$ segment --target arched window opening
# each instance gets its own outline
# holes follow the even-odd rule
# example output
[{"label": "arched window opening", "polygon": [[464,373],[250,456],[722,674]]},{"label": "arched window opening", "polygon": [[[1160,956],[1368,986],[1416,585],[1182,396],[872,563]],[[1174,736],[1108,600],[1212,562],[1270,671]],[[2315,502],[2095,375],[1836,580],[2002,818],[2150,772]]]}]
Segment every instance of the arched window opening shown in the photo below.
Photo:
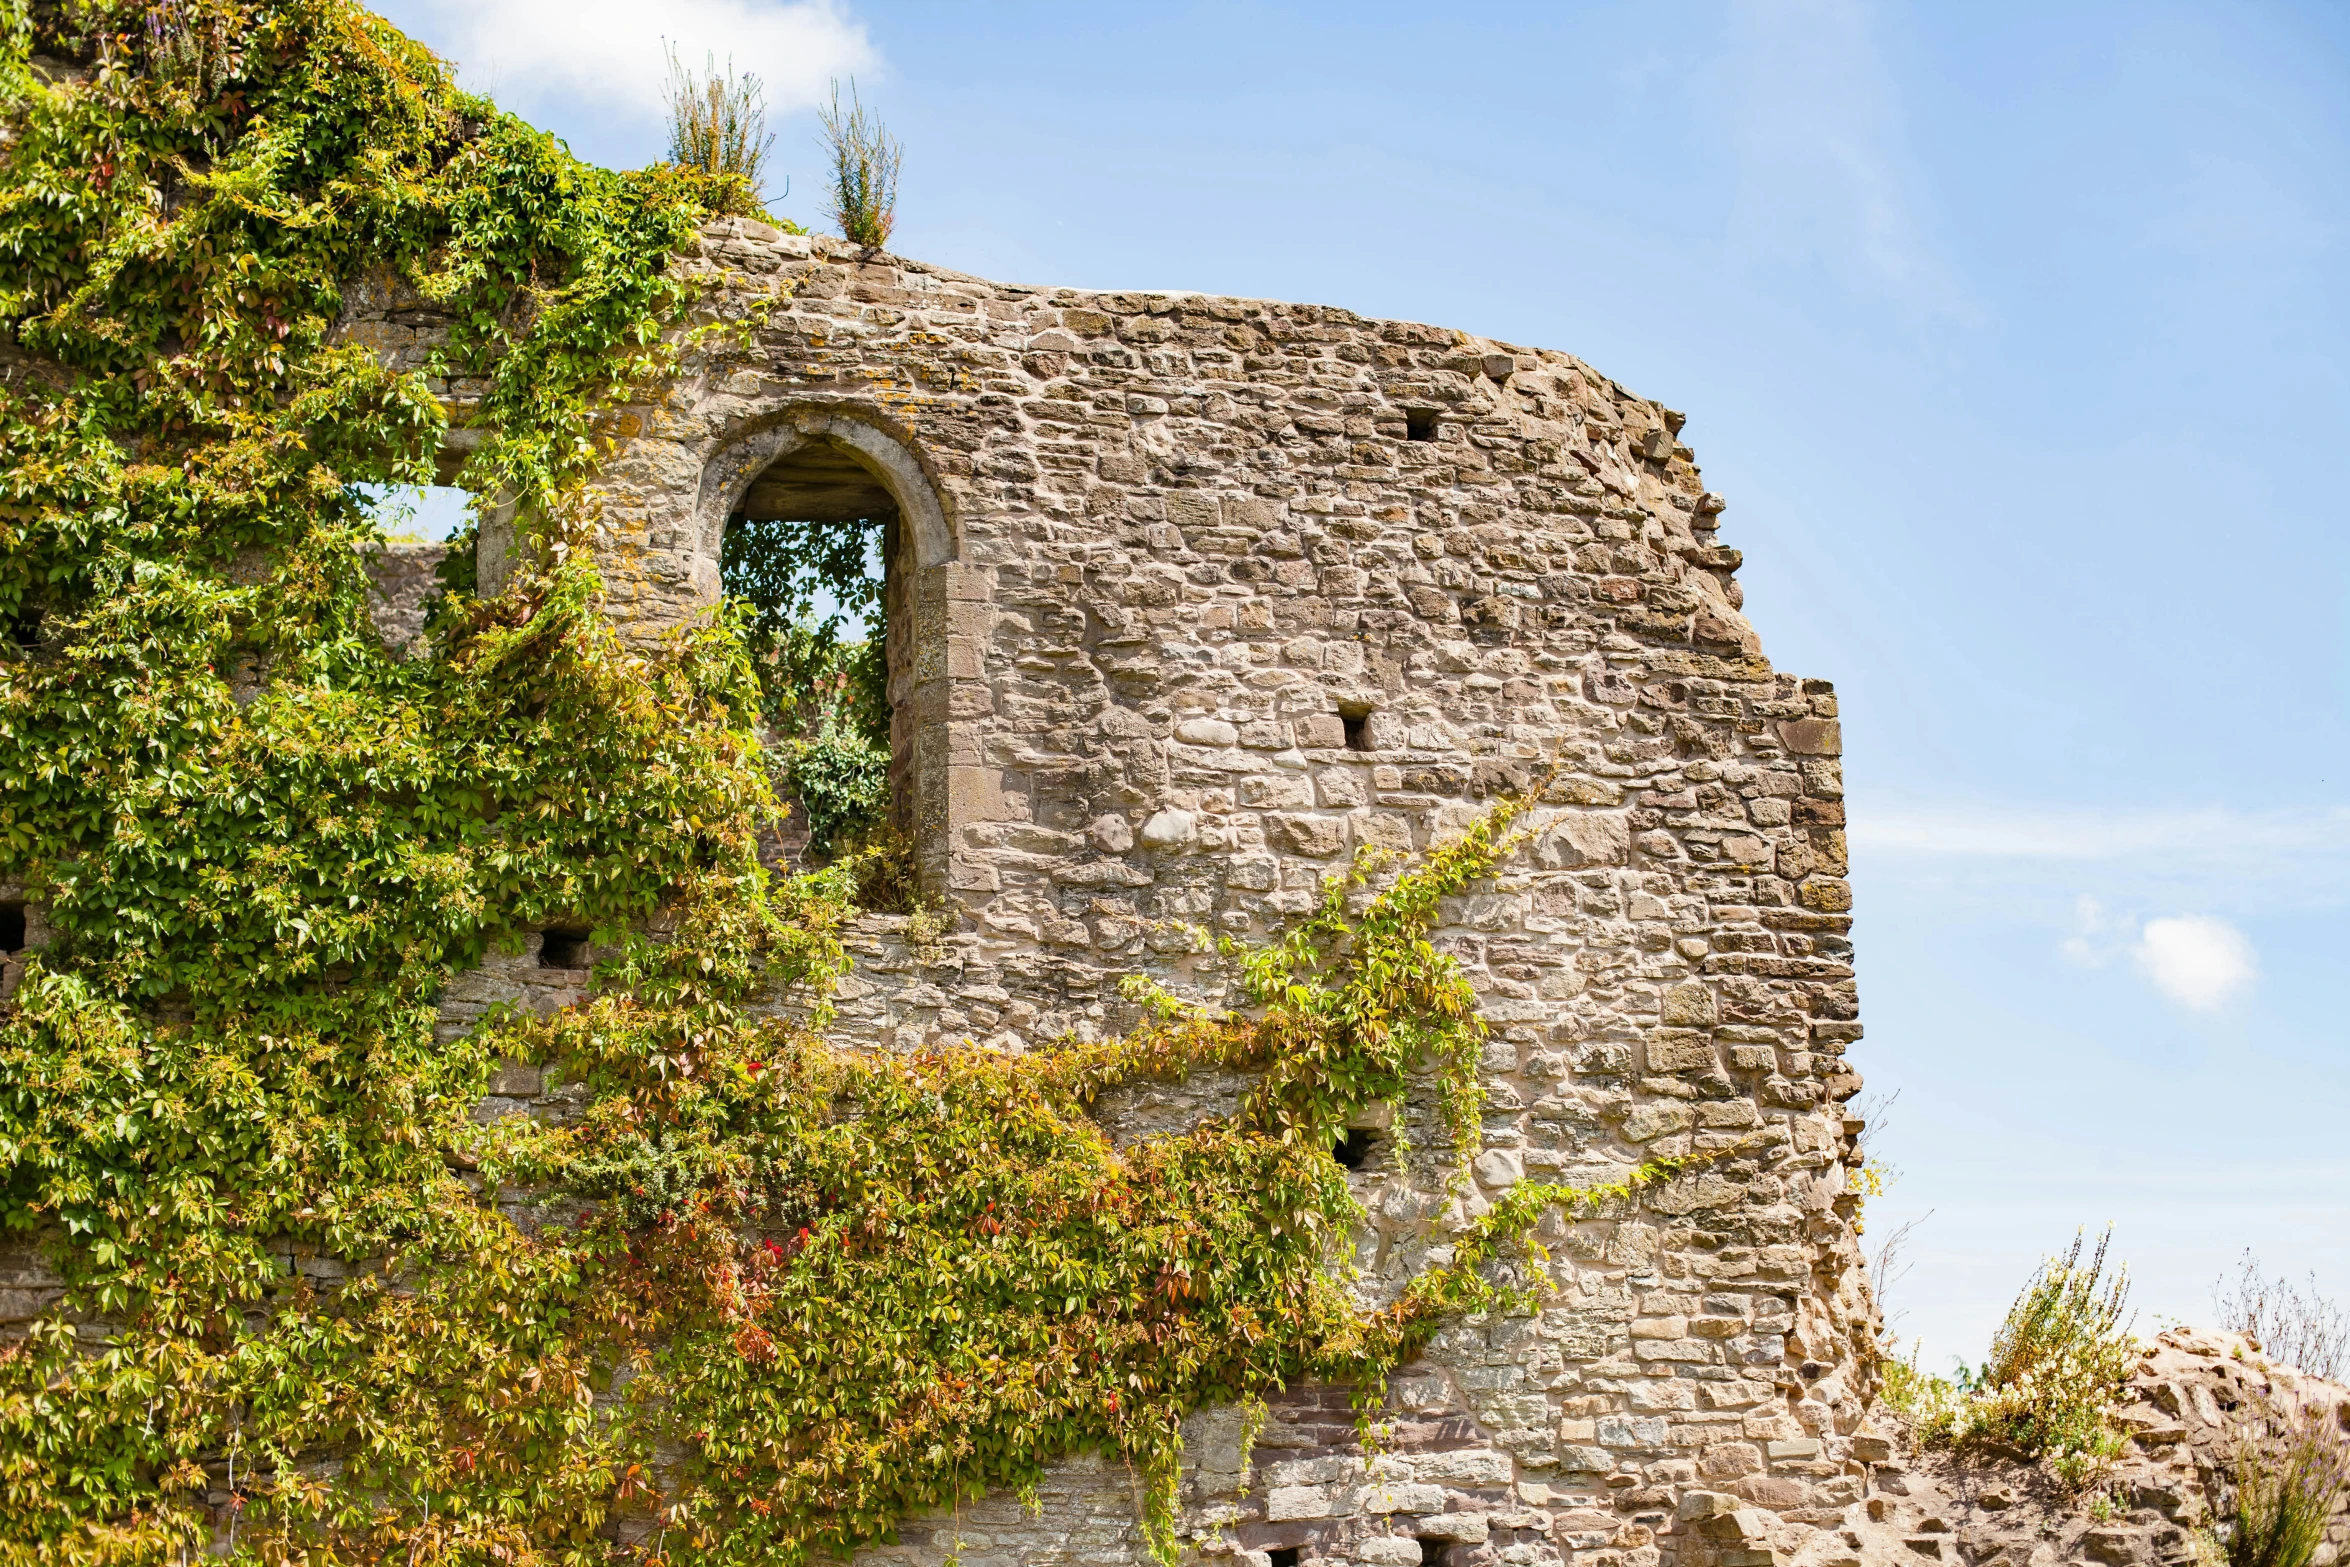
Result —
[{"label": "arched window opening", "polygon": [[785,842],[786,853],[820,863],[860,850],[867,868],[861,901],[876,909],[910,905],[914,880],[910,835],[910,726],[903,708],[912,682],[907,547],[897,502],[887,487],[850,451],[821,437],[797,445],[757,475],[728,519],[720,553],[721,588],[745,616],[769,740],[779,756],[779,785],[795,807]]}]

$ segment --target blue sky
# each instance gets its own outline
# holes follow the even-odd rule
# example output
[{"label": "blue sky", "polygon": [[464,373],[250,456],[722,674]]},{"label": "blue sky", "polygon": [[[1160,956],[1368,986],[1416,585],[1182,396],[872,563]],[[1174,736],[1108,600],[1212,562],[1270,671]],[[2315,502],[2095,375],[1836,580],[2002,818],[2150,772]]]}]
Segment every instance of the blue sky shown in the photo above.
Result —
[{"label": "blue sky", "polygon": [[1871,1209],[1874,1235],[1923,1216],[1890,1304],[1933,1361],[1973,1357],[2038,1255],[2111,1220],[2146,1323],[2209,1316],[2211,1283],[2244,1250],[2350,1298],[2350,961],[2350,490],[2350,7],[2261,4],[1483,4],[787,4],[758,0],[396,0],[384,11],[588,157],[626,166],[658,156],[660,35],[766,75],[777,107],[777,211],[819,223],[811,102],[829,77],[853,75],[908,147],[896,250],[1001,279],[1107,287],[1171,287],[1325,302],[1568,350],[1680,410],[1745,566],[1748,606],[1779,668],[1835,680],[1843,697],[1871,1093],[1899,1093],[1879,1148],[1903,1175]]}]

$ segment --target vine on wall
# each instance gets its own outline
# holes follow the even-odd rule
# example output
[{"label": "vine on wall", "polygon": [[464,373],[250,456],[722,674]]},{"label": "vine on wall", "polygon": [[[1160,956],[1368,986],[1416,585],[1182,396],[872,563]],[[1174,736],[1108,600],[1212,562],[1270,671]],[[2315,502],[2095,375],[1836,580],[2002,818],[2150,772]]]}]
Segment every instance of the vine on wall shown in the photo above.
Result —
[{"label": "vine on wall", "polygon": [[[736,627],[719,623],[645,655],[611,635],[578,552],[600,407],[669,366],[691,298],[665,261],[738,192],[687,170],[600,171],[451,82],[433,57],[348,0],[178,0],[144,5],[0,1],[0,621],[0,872],[48,904],[54,931],[0,1021],[0,1224],[65,1274],[65,1299],[0,1356],[0,1562],[162,1563],[213,1547],[259,1562],[784,1561],[882,1536],[910,1509],[1034,1480],[1054,1455],[1100,1446],[1150,1477],[1152,1538],[1167,1552],[1181,1415],[1309,1375],[1354,1382],[1366,1403],[1445,1316],[1509,1303],[1487,1268],[1549,1205],[1626,1196],[1521,1185],[1385,1311],[1357,1310],[1332,1257],[1356,1211],[1328,1148],[1348,1117],[1433,1065],[1463,1149],[1474,1148],[1477,1024],[1468,984],[1427,940],[1440,900],[1496,866],[1514,805],[1372,896],[1341,881],[1318,913],[1267,950],[1230,953],[1250,1010],[1209,1016],[1146,993],[1151,1021],[1129,1037],[1013,1059],[964,1049],[875,1061],[745,1009],[777,984],[821,988],[840,971],[846,873],[770,881],[754,848],[775,807],[752,733],[760,698]],[[500,597],[451,595],[418,658],[389,656],[370,632],[361,554],[377,537],[353,485],[429,478],[445,418],[436,376],[479,381],[467,488],[521,502],[539,545]],[[588,1005],[435,1043],[432,1001],[450,973],[548,923],[584,924],[623,944]],[[1239,1115],[1116,1151],[1085,1113],[1110,1083],[1213,1063],[1257,1074]],[[456,322],[437,364],[400,373],[333,332],[351,279],[389,272]],[[542,1064],[583,1090],[575,1121],[475,1123],[472,1111],[504,1058]]]}]

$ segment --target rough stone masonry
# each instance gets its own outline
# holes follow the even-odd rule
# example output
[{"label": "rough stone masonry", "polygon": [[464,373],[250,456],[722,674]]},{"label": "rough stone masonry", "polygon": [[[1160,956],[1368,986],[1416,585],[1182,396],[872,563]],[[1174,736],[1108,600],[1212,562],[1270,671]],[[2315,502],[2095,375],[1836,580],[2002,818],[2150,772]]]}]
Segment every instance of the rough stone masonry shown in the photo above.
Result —
[{"label": "rough stone masonry", "polygon": [[[730,518],[887,516],[897,807],[957,928],[910,945],[903,918],[865,917],[836,1038],[877,1051],[964,1037],[1015,1050],[1124,1026],[1122,974],[1214,991],[1181,926],[1260,934],[1303,910],[1358,848],[1422,849],[1559,763],[1529,845],[1487,889],[1456,901],[1440,940],[1473,977],[1489,1022],[1485,1147],[1464,1187],[1424,1102],[1409,1159],[1372,1123],[1350,1142],[1368,1222],[1354,1239],[1364,1297],[1387,1299],[1496,1193],[1527,1176],[1603,1183],[1656,1154],[1728,1153],[1605,1218],[1549,1225],[1551,1295],[1535,1314],[1458,1324],[1394,1382],[1385,1437],[1366,1454],[1341,1389],[1292,1389],[1252,1440],[1239,1410],[1191,1421],[1182,1520],[1192,1551],[1251,1567],[1307,1562],[1764,1567],[1862,1496],[1874,1314],[1855,1240],[1855,1015],[1836,702],[1828,683],[1776,673],[1763,656],[1677,413],[1632,394],[1572,357],[1328,308],[1178,294],[1015,287],[729,219],[685,259],[747,336],[689,356],[686,374],[612,417],[596,542],[615,620],[648,641],[712,609]],[[1030,1507],[1001,1496],[917,1522],[861,1563],[1113,1563],[1145,1560],[1127,1473],[1083,1457],[1058,1469]],[[586,958],[561,933],[454,986],[446,1028],[503,998],[554,1006],[576,995]],[[347,335],[412,365],[444,326],[378,283],[356,289]],[[1229,1100],[1229,1083],[1130,1092],[1103,1112],[1120,1137],[1180,1124]],[[420,573],[394,556],[384,578],[386,634],[411,635]],[[485,585],[505,578],[516,520],[493,509],[479,547]],[[512,1072],[484,1114],[548,1111],[532,1073]],[[446,386],[460,426],[474,386]]]}]

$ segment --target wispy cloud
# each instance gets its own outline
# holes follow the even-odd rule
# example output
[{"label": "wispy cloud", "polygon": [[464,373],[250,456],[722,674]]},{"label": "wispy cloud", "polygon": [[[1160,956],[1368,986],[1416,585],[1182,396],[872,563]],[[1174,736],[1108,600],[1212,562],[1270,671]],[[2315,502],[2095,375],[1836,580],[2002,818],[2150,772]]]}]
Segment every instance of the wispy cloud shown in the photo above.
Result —
[{"label": "wispy cloud", "polygon": [[2084,894],[2076,897],[2074,931],[2062,944],[2061,950],[2068,959],[2084,966],[2102,966],[2112,955],[2111,934],[2115,926],[2100,899]]},{"label": "wispy cloud", "polygon": [[1856,267],[1878,286],[1936,312],[1971,317],[1976,308],[1921,234],[1899,157],[1900,129],[1888,71],[1879,53],[1869,7],[1858,0],[1744,0],[1736,7],[1735,52],[1740,178],[1735,224],[1738,241],[1755,250],[1798,256],[1841,270]]},{"label": "wispy cloud", "polygon": [[656,6],[633,0],[424,0],[421,8],[436,19],[424,34],[435,47],[459,60],[467,84],[521,104],[585,97],[623,118],[656,121],[663,113],[664,43],[674,43],[685,62],[699,66],[707,55],[761,76],[772,112],[786,113],[821,102],[831,79],[874,71],[879,58],[863,27],[833,0],[667,0]]},{"label": "wispy cloud", "polygon": [[2185,867],[2266,867],[2281,861],[2350,856],[2350,808],[2248,812],[2225,807],[2157,810],[2074,809],[2021,806],[1956,805],[1856,808],[1849,835],[1856,847],[1892,855],[2035,861],[2156,861]]},{"label": "wispy cloud", "polygon": [[2332,909],[2350,901],[2350,807],[2247,811],[2224,807],[2140,810],[1983,805],[1871,806],[1854,803],[1849,833],[1860,874],[1931,879],[1941,885],[2010,897],[2020,890],[2069,896],[2085,887],[2117,905],[2150,913],[2181,909],[2267,918],[2287,908]]}]

